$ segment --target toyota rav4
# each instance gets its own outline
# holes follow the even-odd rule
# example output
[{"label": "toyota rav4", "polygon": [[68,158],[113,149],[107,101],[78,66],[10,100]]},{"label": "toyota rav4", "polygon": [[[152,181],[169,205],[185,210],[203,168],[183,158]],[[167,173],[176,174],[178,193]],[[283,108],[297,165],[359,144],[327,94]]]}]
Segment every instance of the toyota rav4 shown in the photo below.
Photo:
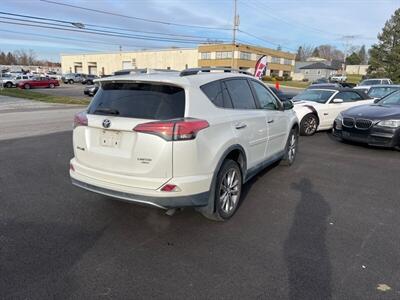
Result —
[{"label": "toyota rav4", "polygon": [[86,111],[75,115],[73,137],[74,157],[70,163],[70,176],[74,185],[95,192],[116,198],[166,209],[194,206],[207,217],[216,220],[228,220],[236,211],[241,195],[242,185],[263,168],[280,160],[287,165],[291,165],[296,157],[299,128],[298,120],[290,101],[281,102],[271,90],[254,77],[229,69],[220,70],[189,69],[182,72],[115,76],[98,80],[100,88]]}]

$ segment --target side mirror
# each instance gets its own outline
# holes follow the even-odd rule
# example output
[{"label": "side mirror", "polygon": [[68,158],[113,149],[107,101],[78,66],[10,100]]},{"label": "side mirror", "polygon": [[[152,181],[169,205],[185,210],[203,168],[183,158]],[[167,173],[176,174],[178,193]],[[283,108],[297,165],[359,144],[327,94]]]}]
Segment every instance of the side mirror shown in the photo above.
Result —
[{"label": "side mirror", "polygon": [[375,98],[377,99],[373,99],[375,100],[373,101],[375,104],[379,102],[381,99],[379,98]]},{"label": "side mirror", "polygon": [[342,99],[334,99],[332,102],[336,104],[339,104],[344,102],[344,100]]},{"label": "side mirror", "polygon": [[283,101],[282,104],[283,104],[283,108],[284,110],[288,110],[293,109],[294,105],[292,101],[290,100],[286,100],[288,101]]}]

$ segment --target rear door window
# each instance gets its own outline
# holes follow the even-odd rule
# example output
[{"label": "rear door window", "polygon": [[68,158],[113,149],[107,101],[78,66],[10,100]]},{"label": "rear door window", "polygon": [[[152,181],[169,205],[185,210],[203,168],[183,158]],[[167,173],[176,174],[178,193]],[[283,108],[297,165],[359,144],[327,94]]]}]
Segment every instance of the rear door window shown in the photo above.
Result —
[{"label": "rear door window", "polygon": [[256,109],[256,106],[251,89],[246,79],[232,79],[224,81],[227,88],[234,107],[236,109]]},{"label": "rear door window", "polygon": [[169,85],[149,83],[115,82],[104,82],[89,106],[88,114],[109,115],[113,115],[121,117],[161,120],[180,118],[184,118],[185,104],[185,93],[183,88],[175,86]]},{"label": "rear door window", "polygon": [[232,108],[232,105],[231,100],[225,86],[222,85],[221,81],[215,81],[204,85],[200,87],[201,89],[206,95],[210,100],[212,102],[218,107],[225,108]]},{"label": "rear door window", "polygon": [[277,101],[273,95],[268,91],[266,87],[259,83],[253,80],[250,81],[254,88],[254,90],[260,103],[260,105],[262,109],[273,110],[277,110],[279,107]]}]

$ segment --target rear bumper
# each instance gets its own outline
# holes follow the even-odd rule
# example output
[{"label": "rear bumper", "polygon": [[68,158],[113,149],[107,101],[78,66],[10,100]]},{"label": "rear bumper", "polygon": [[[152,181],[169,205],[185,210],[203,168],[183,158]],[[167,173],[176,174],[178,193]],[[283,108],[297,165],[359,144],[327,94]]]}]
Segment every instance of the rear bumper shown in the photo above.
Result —
[{"label": "rear bumper", "polygon": [[152,206],[163,209],[186,207],[195,207],[206,206],[208,202],[209,194],[208,192],[203,193],[189,196],[167,197],[156,197],[139,195],[122,192],[101,187],[80,181],[75,179],[71,177],[72,184],[76,186],[96,193],[131,202],[144,205]]},{"label": "rear bumper", "polygon": [[344,128],[340,130],[336,128],[336,123],[334,123],[333,130],[333,135],[342,139],[356,142],[363,143],[373,146],[391,148],[395,147],[400,146],[400,129],[396,129],[380,127],[372,127],[371,129],[367,130],[348,129]]},{"label": "rear bumper", "polygon": [[182,190],[178,192],[164,192],[159,189],[154,189],[133,187],[115,178],[113,182],[109,180],[105,180],[97,176],[92,176],[96,173],[88,173],[78,164],[74,158],[70,162],[74,166],[74,170],[70,170],[70,175],[72,184],[81,188],[94,192],[134,203],[143,204],[165,209],[171,208],[188,207],[196,207],[207,206],[209,199],[209,192],[212,176],[176,177],[167,181],[167,183],[176,185]]}]

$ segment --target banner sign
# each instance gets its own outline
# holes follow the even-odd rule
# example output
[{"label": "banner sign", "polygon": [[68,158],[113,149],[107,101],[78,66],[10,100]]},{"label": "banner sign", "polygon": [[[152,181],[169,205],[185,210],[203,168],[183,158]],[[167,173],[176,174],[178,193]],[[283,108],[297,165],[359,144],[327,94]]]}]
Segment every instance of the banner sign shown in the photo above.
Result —
[{"label": "banner sign", "polygon": [[254,74],[255,77],[260,78],[261,78],[267,66],[267,58],[264,54],[264,56],[260,57],[256,64]]}]

